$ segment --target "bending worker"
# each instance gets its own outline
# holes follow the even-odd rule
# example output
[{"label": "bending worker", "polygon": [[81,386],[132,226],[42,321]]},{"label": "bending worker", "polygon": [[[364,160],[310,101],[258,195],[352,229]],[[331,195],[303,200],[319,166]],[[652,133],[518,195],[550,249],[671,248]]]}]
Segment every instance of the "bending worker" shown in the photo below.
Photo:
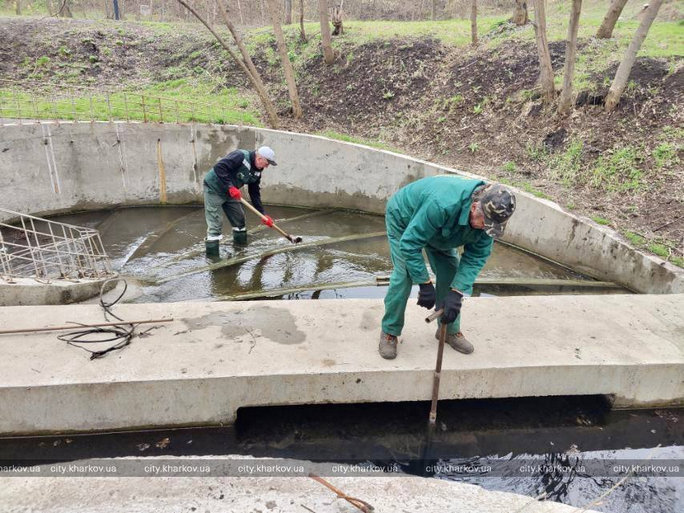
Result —
[{"label": "bending worker", "polygon": [[204,177],[204,194],[205,216],[207,225],[206,252],[207,256],[219,256],[219,242],[222,238],[222,209],[233,228],[233,238],[234,244],[243,245],[247,244],[247,237],[245,215],[243,207],[240,201],[242,197],[240,189],[243,185],[248,184],[248,190],[253,206],[266,217],[261,222],[269,227],[273,225],[273,221],[270,217],[265,215],[261,200],[260,185],[262,171],[270,165],[276,166],[274,151],[269,147],[263,146],[255,151],[250,151],[239,149],[230,153],[218,161],[210,171]]},{"label": "bending worker", "polygon": [[[473,353],[474,347],[460,332],[460,314],[463,296],[471,294],[474,281],[491,253],[494,239],[502,234],[509,218],[515,210],[515,196],[507,188],[496,184],[488,185],[482,181],[451,175],[442,175],[422,179],[403,187],[389,200],[386,210],[386,224],[393,270],[384,302],[385,309],[379,346],[380,355],[386,359],[394,359],[397,354],[397,343],[403,327],[406,306],[413,284],[419,284],[418,305],[430,309],[437,305],[445,311],[439,321],[448,324],[446,342],[454,349],[466,354]],[[432,283],[423,258],[423,249],[427,254],[430,265],[436,276],[436,290]],[[455,248],[463,246],[463,252],[460,257]]]}]

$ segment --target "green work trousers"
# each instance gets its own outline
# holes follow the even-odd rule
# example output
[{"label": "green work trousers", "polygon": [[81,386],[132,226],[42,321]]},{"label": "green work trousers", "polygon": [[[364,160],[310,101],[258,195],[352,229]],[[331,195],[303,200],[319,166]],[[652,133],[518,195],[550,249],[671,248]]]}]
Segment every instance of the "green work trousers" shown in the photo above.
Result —
[{"label": "green work trousers", "polygon": [[205,218],[207,226],[207,240],[217,240],[222,234],[223,214],[224,212],[234,230],[245,231],[245,217],[244,210],[240,202],[231,198],[218,195],[204,185],[204,200]]},{"label": "green work trousers", "polygon": [[[390,284],[384,300],[385,312],[382,321],[382,329],[385,333],[396,336],[401,334],[404,324],[406,306],[413,284],[407,269],[405,260],[400,249],[400,241],[403,231],[394,214],[389,210],[386,214],[386,224],[393,270],[390,279]],[[450,290],[450,286],[458,269],[460,258],[456,250],[440,250],[426,246],[425,250],[431,267],[436,277],[436,305],[440,304]],[[449,324],[447,329],[448,333],[457,333],[460,329],[460,314],[453,323]]]}]

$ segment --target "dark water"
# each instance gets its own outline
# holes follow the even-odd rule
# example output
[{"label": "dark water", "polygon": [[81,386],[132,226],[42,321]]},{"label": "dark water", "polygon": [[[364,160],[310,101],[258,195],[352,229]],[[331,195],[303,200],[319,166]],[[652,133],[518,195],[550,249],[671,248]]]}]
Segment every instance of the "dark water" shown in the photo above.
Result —
[{"label": "dark water", "polygon": [[[176,275],[203,268],[212,263],[204,254],[205,222],[203,208],[183,207],[156,208],[144,207],[61,216],[54,220],[97,228],[115,269],[125,276],[141,283],[136,302],[158,302],[190,300],[239,299],[247,293],[251,298],[263,296],[289,299],[324,298],[383,298],[386,288],[373,285],[377,276],[388,276],[392,269],[387,241],[384,236],[338,243],[262,257],[265,251],[289,247],[291,243],[272,230],[263,229],[254,216],[248,213],[248,229],[258,229],[249,235],[249,245],[245,248],[233,247],[229,223],[224,224],[224,239],[221,246],[222,258],[250,255],[255,256],[237,265],[189,275],[173,279]],[[564,289],[524,285],[532,279],[563,280],[591,280],[561,266],[503,244],[497,244],[479,278],[484,281],[517,279],[517,283],[476,285],[475,294],[583,293],[626,292],[622,289]],[[290,234],[302,236],[304,244],[344,236],[384,231],[384,217],[345,211],[328,211],[324,213],[287,207],[268,207],[268,211]],[[350,282],[358,285],[350,287],[316,288]],[[286,221],[313,213],[310,217]]]},{"label": "dark water", "polygon": [[[613,468],[614,460],[628,466],[660,465],[668,469],[657,477],[651,470],[636,470],[592,510],[623,513],[675,513],[680,511],[684,480],[682,470],[676,472],[669,467],[680,466],[684,455],[684,428],[680,409],[612,411],[603,397],[570,397],[444,401],[439,404],[437,429],[426,457],[432,477],[476,484],[487,489],[513,492],[533,497],[545,494],[546,499],[583,507],[613,488],[627,474]],[[425,463],[426,420],[430,405],[426,402],[274,407],[240,409],[236,426],[6,439],[0,439],[0,460],[3,464],[27,462],[68,461],[98,458],[183,456],[208,458],[221,455],[247,455],[264,458],[370,465],[395,468],[394,476],[414,473]]]}]

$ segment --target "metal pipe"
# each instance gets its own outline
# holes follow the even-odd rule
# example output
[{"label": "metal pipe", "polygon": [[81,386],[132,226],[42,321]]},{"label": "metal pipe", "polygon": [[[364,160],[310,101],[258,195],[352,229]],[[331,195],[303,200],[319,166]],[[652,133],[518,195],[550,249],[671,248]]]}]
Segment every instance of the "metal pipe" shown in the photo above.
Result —
[{"label": "metal pipe", "polygon": [[0,330],[0,335],[8,334],[31,333],[49,331],[72,330],[78,328],[91,328],[112,326],[145,324],[156,323],[170,322],[174,320],[173,318],[168,318],[166,319],[144,320],[111,322],[107,323],[89,324],[74,323],[73,325],[60,326],[40,328],[30,328],[11,330]]}]

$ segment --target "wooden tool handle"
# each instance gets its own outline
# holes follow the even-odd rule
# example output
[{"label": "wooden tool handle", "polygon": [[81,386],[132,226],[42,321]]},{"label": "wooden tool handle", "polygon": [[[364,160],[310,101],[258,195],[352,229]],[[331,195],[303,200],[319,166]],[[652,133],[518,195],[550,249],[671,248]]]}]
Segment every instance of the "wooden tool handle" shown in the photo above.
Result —
[{"label": "wooden tool handle", "polygon": [[[262,221],[266,220],[266,216],[260,212],[251,204],[245,199],[241,196],[240,200],[242,204],[246,206],[249,210],[262,219]],[[276,225],[274,224],[270,227],[277,231],[286,238],[292,242],[294,242],[293,238],[287,233]]]},{"label": "wooden tool handle", "polygon": [[439,309],[434,312],[427,317],[426,317],[424,322],[429,323],[440,317],[441,317],[444,312],[444,310],[443,309]]}]

